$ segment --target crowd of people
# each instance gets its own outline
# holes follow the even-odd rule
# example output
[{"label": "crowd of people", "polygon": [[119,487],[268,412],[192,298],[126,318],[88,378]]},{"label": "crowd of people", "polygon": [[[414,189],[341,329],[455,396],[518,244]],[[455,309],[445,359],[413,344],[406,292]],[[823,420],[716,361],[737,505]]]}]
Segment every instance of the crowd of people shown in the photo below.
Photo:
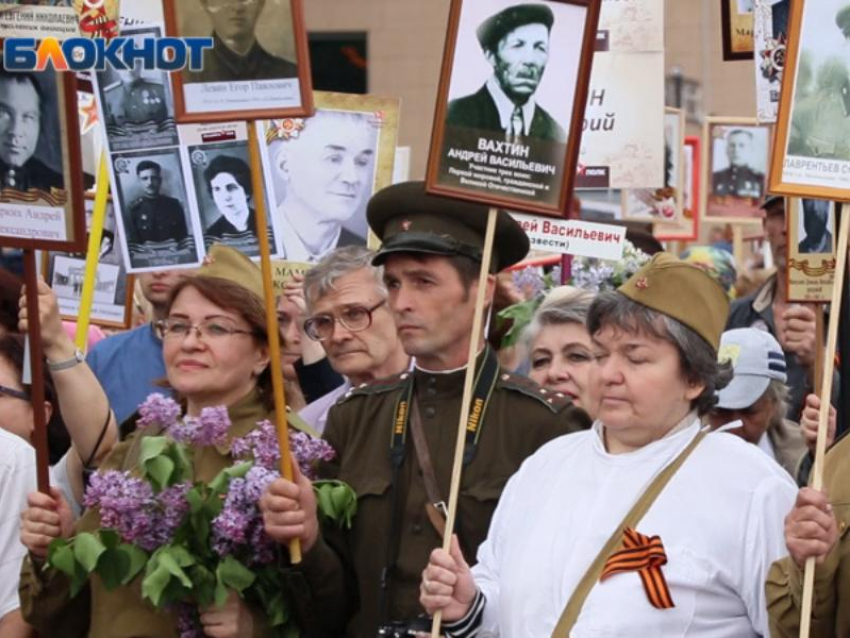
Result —
[{"label": "crowd of people", "polygon": [[[488,210],[481,205],[433,196],[417,181],[387,187],[370,198],[366,217],[381,247],[341,246],[285,285],[278,303],[282,368],[288,405],[305,431],[324,438],[335,454],[317,467],[318,478],[345,481],[357,494],[357,511],[349,527],[329,525],[319,515],[312,480],[300,472],[271,481],[258,499],[265,535],[276,542],[295,604],[292,611],[303,636],[409,636],[430,632],[432,614],[441,612],[445,636],[798,636],[804,563],[817,557],[812,636],[850,636],[848,445],[830,405],[824,491],[807,488],[822,407],[811,386],[817,351],[815,309],[786,300],[784,201],[767,197],[764,224],[777,272],[751,294],[735,297],[733,260],[717,248],[681,255],[630,249],[626,269],[576,261],[571,285],[542,287],[507,273],[527,256],[530,240],[507,212],[499,211],[483,295],[489,334],[471,345]],[[32,406],[25,370],[26,306],[19,282],[5,272],[0,280],[0,508],[0,636],[123,638],[181,636],[177,614],[155,609],[143,595],[139,577],[112,589],[94,575],[74,593],[68,576],[48,563],[50,542],[96,530],[103,524],[99,508],[84,506],[88,476],[109,470],[138,471],[147,430],[136,409],[152,392],[176,398],[187,418],[221,405],[230,417],[229,440],[250,433],[274,413],[262,280],[257,265],[233,248],[215,245],[200,270],[145,273],[138,280],[150,316],[136,328],[100,339],[85,356],[75,348],[49,286],[38,283],[41,335],[45,357],[45,406]],[[197,610],[204,635],[219,637],[279,635],[261,610],[231,590],[224,603]],[[477,353],[454,530],[446,529],[445,515],[470,345]],[[49,435],[51,490],[35,491],[34,409],[44,410]],[[209,480],[234,461],[229,445],[197,449],[192,461],[196,478]],[[520,336],[508,345],[497,317],[509,302],[530,308],[526,325],[510,312]],[[298,539],[303,559],[291,565],[286,548]]]}]

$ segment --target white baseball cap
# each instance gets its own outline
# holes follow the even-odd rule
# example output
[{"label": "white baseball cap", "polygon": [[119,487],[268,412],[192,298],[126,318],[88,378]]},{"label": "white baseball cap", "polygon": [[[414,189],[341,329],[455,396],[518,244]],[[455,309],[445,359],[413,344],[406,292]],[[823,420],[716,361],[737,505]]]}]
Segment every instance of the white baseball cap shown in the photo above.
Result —
[{"label": "white baseball cap", "polygon": [[734,376],[729,385],[719,391],[717,407],[730,410],[744,409],[751,406],[764,394],[771,380],[777,380],[785,383],[787,379],[787,368],[784,354],[779,343],[769,332],[754,328],[740,328],[726,331],[722,334],[718,354],[718,361],[730,361],[733,367]]}]

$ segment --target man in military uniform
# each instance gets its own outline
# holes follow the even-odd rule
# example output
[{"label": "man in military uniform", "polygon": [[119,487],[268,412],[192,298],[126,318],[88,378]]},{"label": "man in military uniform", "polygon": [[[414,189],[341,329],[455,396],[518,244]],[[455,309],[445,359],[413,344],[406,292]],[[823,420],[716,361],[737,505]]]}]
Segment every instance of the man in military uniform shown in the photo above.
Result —
[{"label": "man in military uniform", "polygon": [[213,49],[204,49],[202,71],[184,71],[183,80],[187,83],[239,81],[297,78],[297,66],[293,62],[270,54],[257,41],[255,31],[256,24],[265,4],[265,0],[199,0],[213,24]]},{"label": "man in military uniform", "polygon": [[64,177],[34,156],[40,136],[43,119],[44,97],[41,87],[33,74],[25,73],[10,73],[0,69],[0,181],[2,187],[25,192],[31,189],[36,189],[49,192],[51,188],[64,189]]},{"label": "man in military uniform", "polygon": [[712,194],[716,196],[727,196],[743,198],[761,198],[763,194],[765,176],[748,165],[748,160],[753,139],[752,133],[744,129],[734,129],[727,134],[726,141],[726,152],[729,164],[728,168],[712,173]]},{"label": "man in military uniform", "polygon": [[[418,601],[418,580],[432,549],[442,543],[442,519],[436,510],[448,496],[488,208],[480,205],[427,195],[420,181],[385,188],[371,199],[367,211],[369,225],[384,242],[373,263],[384,266],[390,306],[403,347],[415,360],[414,371],[355,387],[329,413],[325,436],[337,455],[320,473],[347,482],[358,495],[358,511],[350,530],[319,530],[311,485],[301,477],[295,484],[281,479],[271,485],[261,500],[267,532],[281,543],[299,537],[304,553],[301,569],[311,595],[299,600],[310,635],[374,637],[378,627],[392,621],[413,625],[422,610]],[[482,339],[477,345],[477,376],[469,415],[456,530],[466,555],[473,556],[485,536],[504,484],[526,457],[552,438],[590,426],[590,418],[561,394],[547,391],[528,380],[501,371],[495,353]],[[507,213],[499,211],[485,300],[492,302],[496,272],[522,259],[529,249],[528,237]]]},{"label": "man in military uniform", "polygon": [[161,84],[142,79],[142,66],[141,61],[137,60],[132,69],[118,71],[122,82],[107,88],[105,94],[108,105],[109,119],[110,123],[119,126],[125,123],[141,124],[149,122],[160,123],[168,117],[168,107],[164,88]]},{"label": "man in military uniform", "polygon": [[533,98],[542,78],[548,59],[549,39],[554,17],[550,8],[540,4],[524,4],[507,8],[484,21],[475,32],[486,58],[493,68],[494,73],[476,93],[449,102],[446,121],[447,125],[460,126],[502,132],[509,138],[527,136],[560,142],[566,141],[565,131]]},{"label": "man in military uniform", "polygon": [[154,242],[161,242],[172,239],[178,242],[186,238],[188,233],[183,207],[177,199],[160,194],[162,182],[161,165],[149,160],[143,160],[136,166],[136,173],[141,184],[143,192],[142,196],[133,201],[128,208],[131,225],[130,241],[137,243]]}]

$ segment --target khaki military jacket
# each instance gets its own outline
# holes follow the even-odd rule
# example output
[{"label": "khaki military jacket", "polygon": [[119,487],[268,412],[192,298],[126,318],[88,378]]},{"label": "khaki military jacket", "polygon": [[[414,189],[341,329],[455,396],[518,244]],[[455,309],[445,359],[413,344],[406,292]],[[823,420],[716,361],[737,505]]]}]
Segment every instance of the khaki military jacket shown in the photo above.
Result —
[{"label": "khaki military jacket", "polygon": [[[816,569],[811,638],[850,638],[850,532],[850,437],[844,437],[827,454],[825,466],[824,487],[833,505],[833,510],[839,529],[839,539],[832,551]],[[771,635],[775,638],[797,638],[800,632],[801,600],[803,585],[803,571],[789,556],[774,563],[768,575],[766,589]]]},{"label": "khaki military jacket", "polygon": [[[29,556],[24,562],[20,583],[21,609],[25,619],[34,626],[39,635],[52,638],[73,638],[87,636],[91,638],[177,638],[176,617],[156,610],[141,597],[141,576],[128,585],[108,591],[97,576],[92,576],[88,584],[74,599],[69,599],[69,581],[65,575],[50,568],[46,571]],[[254,391],[228,409],[232,424],[230,433],[233,438],[244,436],[254,428],[257,422],[267,418],[268,412],[258,392]],[[208,447],[197,451],[194,457],[195,476],[197,480],[208,481],[233,462],[228,445],[217,449]],[[138,430],[113,450],[101,466],[101,470],[117,469],[126,470],[136,468],[141,442],[146,433]],[[92,531],[100,526],[98,509],[90,509],[75,524],[75,532]],[[271,635],[260,614],[254,613],[254,636]]]},{"label": "khaki military jacket", "polygon": [[[409,435],[398,484],[393,486],[393,472],[389,454],[397,404],[409,375],[404,374],[354,389],[330,410],[324,438],[337,450],[337,458],[322,469],[326,476],[338,478],[350,484],[358,495],[358,511],[351,529],[337,535],[329,531],[306,556],[302,568],[313,591],[313,618],[325,626],[317,635],[375,638],[377,625],[385,620],[408,620],[423,613],[418,600],[419,579],[432,550],[443,542],[426,514],[426,488]],[[592,424],[586,413],[558,394],[548,392],[527,379],[500,372],[482,421],[480,437],[473,460],[463,469],[456,528],[464,555],[473,564],[479,544],[485,539],[495,507],[508,478],[516,472],[522,462],[546,442],[562,435],[588,428]],[[448,499],[465,370],[442,375],[416,370],[412,373],[429,453],[441,496]],[[393,556],[398,556],[388,575],[382,604],[382,572]],[[330,577],[338,580],[340,570],[344,570],[344,589],[329,587]],[[391,535],[394,499],[397,506],[396,536]]]}]

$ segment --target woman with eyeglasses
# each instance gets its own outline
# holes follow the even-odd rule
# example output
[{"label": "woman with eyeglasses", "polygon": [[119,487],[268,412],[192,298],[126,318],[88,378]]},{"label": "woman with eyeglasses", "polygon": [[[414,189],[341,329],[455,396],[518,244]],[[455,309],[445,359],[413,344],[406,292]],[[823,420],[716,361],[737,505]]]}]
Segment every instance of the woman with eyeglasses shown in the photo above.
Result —
[{"label": "woman with eyeglasses", "polygon": [[[214,245],[204,266],[194,275],[181,280],[172,290],[165,318],[157,324],[163,338],[163,351],[168,383],[182,403],[186,416],[198,416],[203,408],[226,405],[232,424],[229,435],[234,438],[246,435],[263,419],[273,418],[268,346],[263,299],[263,287],[259,269],[245,256],[230,248]],[[88,510],[76,524],[61,506],[61,498],[32,495],[31,506],[24,515],[22,537],[29,550],[22,575],[21,601],[25,617],[44,636],[103,638],[156,638],[178,635],[176,616],[156,610],[141,597],[140,578],[108,592],[98,578],[91,578],[84,592],[69,600],[67,578],[55,570],[42,568],[50,540],[96,529],[100,526],[98,510]],[[228,637],[265,635],[267,627],[261,615],[232,593],[224,606],[198,610],[206,636]],[[227,448],[205,448],[193,457],[195,479],[207,482],[234,462]],[[116,447],[101,467],[105,469],[133,470],[137,464],[141,440],[147,433],[139,430]]]},{"label": "woman with eyeglasses", "polygon": [[[32,405],[30,386],[24,383],[25,349],[23,335],[8,334],[0,338],[0,637],[13,638],[32,636],[32,628],[22,619],[18,594],[18,579],[26,548],[20,541],[18,513],[26,508],[28,495],[36,489],[35,452],[31,446],[34,429],[35,409],[43,410],[47,431],[51,494],[61,500],[69,515],[78,514],[83,488],[83,468],[96,467],[117,441],[117,428],[105,394],[63,328],[55,295],[44,282],[38,282],[41,340],[47,360],[43,368],[44,404],[37,408]],[[19,328],[25,332],[29,328],[25,296],[19,296]]]}]

